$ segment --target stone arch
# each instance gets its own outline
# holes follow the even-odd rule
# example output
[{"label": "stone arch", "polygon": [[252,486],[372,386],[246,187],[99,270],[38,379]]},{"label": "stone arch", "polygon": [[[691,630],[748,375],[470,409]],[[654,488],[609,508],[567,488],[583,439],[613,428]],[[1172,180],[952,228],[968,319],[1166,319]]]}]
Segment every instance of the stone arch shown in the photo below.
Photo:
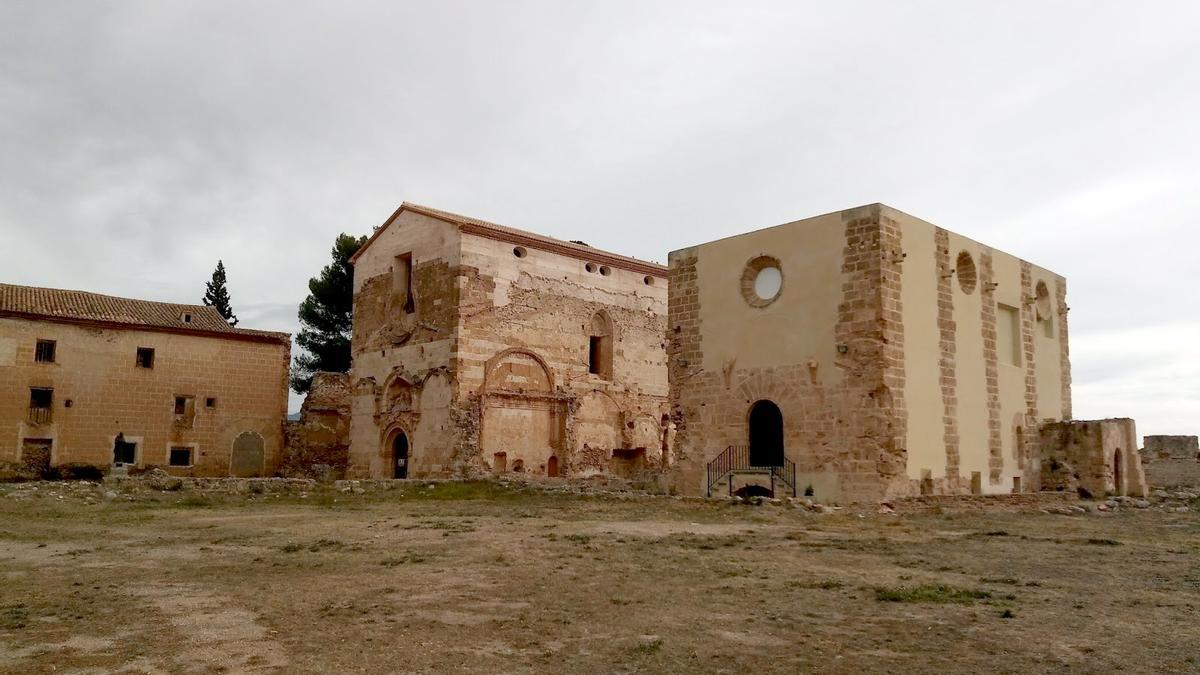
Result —
[{"label": "stone arch", "polygon": [[[387,427],[381,443],[380,454],[386,461],[382,475],[388,478],[411,478],[414,452],[414,438],[410,430],[400,423],[393,423]],[[402,470],[399,460],[403,459]],[[403,450],[403,454],[399,454],[397,450]],[[397,443],[403,437],[403,443]]]},{"label": "stone arch", "polygon": [[265,442],[262,435],[255,431],[248,430],[240,433],[236,436],[232,444],[230,464],[230,474],[235,477],[258,477],[263,475],[265,458]]},{"label": "stone arch", "polygon": [[783,466],[784,450],[784,427],[782,411],[774,402],[767,399],[762,399],[755,402],[748,410],[747,420],[750,462],[752,466]]},{"label": "stone arch", "polygon": [[520,348],[509,348],[498,353],[486,362],[482,389],[486,391],[491,390],[541,392],[550,392],[554,390],[554,378],[551,370],[543,358],[531,350]]},{"label": "stone arch", "polygon": [[417,406],[417,387],[402,370],[396,368],[385,381],[382,391],[383,400],[381,410],[415,410]]}]

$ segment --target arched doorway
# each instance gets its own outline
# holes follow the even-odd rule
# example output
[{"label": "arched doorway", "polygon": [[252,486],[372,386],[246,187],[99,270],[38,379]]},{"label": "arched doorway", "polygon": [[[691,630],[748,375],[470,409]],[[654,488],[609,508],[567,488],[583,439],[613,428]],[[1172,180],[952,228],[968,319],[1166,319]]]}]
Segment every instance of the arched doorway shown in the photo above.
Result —
[{"label": "arched doorway", "polygon": [[552,477],[556,477],[559,475],[558,460],[557,456],[551,455],[548,460],[547,465],[547,476]]},{"label": "arched doorway", "polygon": [[783,424],[782,414],[777,405],[768,400],[760,400],[751,407],[749,415],[749,457],[751,466],[782,466],[784,457]]},{"label": "arched doorway", "polygon": [[1114,451],[1113,468],[1114,490],[1115,495],[1123,495],[1124,493],[1122,482],[1122,467],[1121,462],[1122,458],[1120,448]]},{"label": "arched doorway", "polygon": [[409,442],[406,434],[402,431],[398,431],[394,437],[392,443],[392,458],[393,478],[398,479],[406,479],[408,475],[409,447]]},{"label": "arched doorway", "polygon": [[246,431],[241,433],[235,438],[232,448],[230,474],[235,477],[256,477],[263,476],[265,450],[263,437],[255,431]]}]

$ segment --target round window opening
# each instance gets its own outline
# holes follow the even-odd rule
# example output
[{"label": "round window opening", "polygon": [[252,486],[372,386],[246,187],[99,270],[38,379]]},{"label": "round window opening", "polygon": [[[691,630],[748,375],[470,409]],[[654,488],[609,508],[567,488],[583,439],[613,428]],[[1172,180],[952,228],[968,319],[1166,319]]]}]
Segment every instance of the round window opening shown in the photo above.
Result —
[{"label": "round window opening", "polygon": [[744,299],[753,307],[765,307],[775,300],[781,293],[783,282],[783,277],[779,260],[771,256],[764,255],[755,258],[748,262],[741,279],[741,288]]},{"label": "round window opening", "polygon": [[782,285],[782,275],[779,267],[766,267],[758,271],[754,281],[754,292],[760,299],[767,300],[774,299],[780,292]]},{"label": "round window opening", "polygon": [[971,294],[975,289],[977,282],[977,270],[972,256],[967,251],[961,251],[957,258],[955,271],[961,290],[967,294]]}]

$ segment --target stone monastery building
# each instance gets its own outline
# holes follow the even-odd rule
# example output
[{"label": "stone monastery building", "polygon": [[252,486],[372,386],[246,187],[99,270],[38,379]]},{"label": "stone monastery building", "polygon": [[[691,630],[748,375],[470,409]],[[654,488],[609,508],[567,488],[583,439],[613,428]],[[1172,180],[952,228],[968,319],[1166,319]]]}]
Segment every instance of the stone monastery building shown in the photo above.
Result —
[{"label": "stone monastery building", "polygon": [[0,462],[51,465],[83,464],[121,470],[134,466],[159,465],[181,475],[270,475],[277,468],[282,449],[282,420],[286,416],[290,335],[233,328],[212,307],[151,302],[82,292],[0,284]]},{"label": "stone monastery building", "polygon": [[404,203],[375,233],[355,257],[350,476],[395,477],[514,471],[552,476],[657,471],[667,464],[666,267],[425,207]]}]

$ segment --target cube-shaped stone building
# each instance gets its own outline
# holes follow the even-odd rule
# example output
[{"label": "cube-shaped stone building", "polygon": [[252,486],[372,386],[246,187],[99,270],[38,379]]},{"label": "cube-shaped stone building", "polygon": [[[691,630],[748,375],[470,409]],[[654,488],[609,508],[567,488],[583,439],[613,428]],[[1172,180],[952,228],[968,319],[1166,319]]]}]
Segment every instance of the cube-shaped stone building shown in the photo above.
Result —
[{"label": "cube-shaped stone building", "polygon": [[[1052,272],[879,203],[815,217],[674,251],[670,255],[669,314],[669,373],[678,485],[691,493],[732,490],[736,481],[781,480],[787,489],[834,501],[866,500],[918,494],[1007,493],[1040,489],[1039,427],[1046,421],[1071,419],[1066,280]],[[764,476],[753,476],[760,467],[778,467]]]}]

